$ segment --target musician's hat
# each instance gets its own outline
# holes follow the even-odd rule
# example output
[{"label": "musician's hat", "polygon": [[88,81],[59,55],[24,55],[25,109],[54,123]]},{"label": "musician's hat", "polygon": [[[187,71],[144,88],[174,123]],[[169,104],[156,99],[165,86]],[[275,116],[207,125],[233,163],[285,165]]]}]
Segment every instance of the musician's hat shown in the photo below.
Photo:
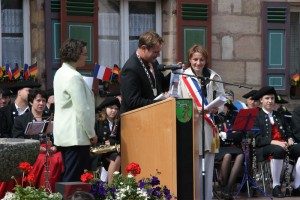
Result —
[{"label": "musician's hat", "polygon": [[253,97],[257,92],[257,90],[251,90],[251,91],[247,93],[242,96],[243,98],[248,99],[249,97]]},{"label": "musician's hat", "polygon": [[100,111],[106,107],[114,105],[118,106],[120,109],[120,104],[119,100],[115,97],[106,97],[102,102],[96,109],[96,111]]},{"label": "musician's hat", "polygon": [[10,86],[8,86],[11,91],[15,94],[19,91],[17,90],[20,90],[24,88],[38,88],[42,85],[41,84],[35,81],[29,80],[25,81],[19,81],[14,84]]},{"label": "musician's hat", "polygon": [[9,87],[4,86],[0,86],[0,93],[2,93],[2,96],[11,96],[12,95],[12,91],[9,89],[7,88]]},{"label": "musician's hat", "polygon": [[275,102],[278,101],[276,90],[275,91],[274,87],[268,86],[264,86],[266,87],[263,87],[258,91],[257,92],[252,98],[254,100],[258,100],[264,96],[267,95],[275,95]]}]

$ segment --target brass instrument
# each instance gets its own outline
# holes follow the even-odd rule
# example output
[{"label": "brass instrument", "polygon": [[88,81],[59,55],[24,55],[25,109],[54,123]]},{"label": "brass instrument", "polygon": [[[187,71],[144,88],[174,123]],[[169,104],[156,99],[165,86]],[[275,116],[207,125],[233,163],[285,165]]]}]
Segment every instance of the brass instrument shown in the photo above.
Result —
[{"label": "brass instrument", "polygon": [[102,154],[110,152],[115,152],[115,151],[119,153],[120,151],[120,144],[116,144],[114,145],[103,145],[92,147],[90,147],[90,152],[96,154]]}]

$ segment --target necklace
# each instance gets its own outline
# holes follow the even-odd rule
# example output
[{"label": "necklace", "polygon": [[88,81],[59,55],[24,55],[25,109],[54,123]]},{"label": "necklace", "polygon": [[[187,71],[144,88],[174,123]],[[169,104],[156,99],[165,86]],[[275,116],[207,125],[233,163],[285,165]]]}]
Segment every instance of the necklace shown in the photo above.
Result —
[{"label": "necklace", "polygon": [[143,67],[146,74],[150,83],[151,87],[153,91],[154,96],[157,96],[156,81],[155,77],[154,79],[155,83],[153,84],[152,80],[148,71],[144,63],[140,57],[138,53],[136,53],[139,60],[142,66]]}]

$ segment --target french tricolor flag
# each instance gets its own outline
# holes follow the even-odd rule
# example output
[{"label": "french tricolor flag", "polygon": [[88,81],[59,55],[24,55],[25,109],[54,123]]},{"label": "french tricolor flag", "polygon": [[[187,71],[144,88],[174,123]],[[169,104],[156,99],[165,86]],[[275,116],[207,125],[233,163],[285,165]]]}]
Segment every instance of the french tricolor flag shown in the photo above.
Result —
[{"label": "french tricolor flag", "polygon": [[94,75],[95,78],[100,79],[104,81],[109,81],[110,79],[112,69],[107,67],[101,66],[99,64],[95,64]]}]

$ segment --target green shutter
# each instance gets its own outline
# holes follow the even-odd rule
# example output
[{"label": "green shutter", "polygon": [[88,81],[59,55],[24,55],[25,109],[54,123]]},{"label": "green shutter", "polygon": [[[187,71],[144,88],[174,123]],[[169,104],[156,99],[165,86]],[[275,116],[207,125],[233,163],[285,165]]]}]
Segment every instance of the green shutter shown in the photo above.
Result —
[{"label": "green shutter", "polygon": [[68,38],[78,39],[87,42],[87,56],[86,63],[92,65],[94,62],[92,58],[93,58],[94,49],[94,45],[93,36],[94,28],[92,23],[87,23],[71,22],[67,22],[67,34]]},{"label": "green shutter", "polygon": [[93,16],[94,14],[94,0],[67,0],[67,6],[66,4],[67,14],[69,16]]},{"label": "green shutter", "polygon": [[278,93],[284,95],[289,92],[289,77],[288,77],[290,65],[289,62],[289,56],[288,56],[290,44],[289,38],[290,32],[290,18],[289,3],[283,2],[263,2],[262,15],[262,21],[263,25],[262,30],[262,36],[263,58],[263,64],[262,85],[272,86],[276,89]]},{"label": "green shutter", "polygon": [[61,23],[59,19],[52,19],[51,22],[51,35],[52,41],[51,39],[52,51],[52,62],[55,63],[60,63],[60,58],[59,51],[61,47]]},{"label": "green shutter", "polygon": [[285,30],[268,30],[268,39],[269,43],[268,50],[268,55],[267,68],[272,69],[284,69],[285,67],[284,63],[285,63],[284,51],[285,43]]},{"label": "green shutter", "polygon": [[181,6],[182,18],[184,20],[196,20],[207,21],[208,19],[208,6],[207,4],[199,3],[182,3],[182,8]]},{"label": "green shutter", "polygon": [[285,23],[286,21],[286,7],[270,7],[268,8],[267,9],[267,19],[268,23]]},{"label": "green shutter", "polygon": [[60,13],[60,0],[51,0],[51,12],[56,13]]},{"label": "green shutter", "polygon": [[[188,52],[188,49],[192,47],[195,44],[200,44],[205,47],[206,47],[206,31],[207,33],[206,27],[194,27],[186,26],[188,27],[183,27],[184,46],[184,52]],[[186,53],[184,55],[184,62],[187,62],[187,58],[188,60]]]}]

